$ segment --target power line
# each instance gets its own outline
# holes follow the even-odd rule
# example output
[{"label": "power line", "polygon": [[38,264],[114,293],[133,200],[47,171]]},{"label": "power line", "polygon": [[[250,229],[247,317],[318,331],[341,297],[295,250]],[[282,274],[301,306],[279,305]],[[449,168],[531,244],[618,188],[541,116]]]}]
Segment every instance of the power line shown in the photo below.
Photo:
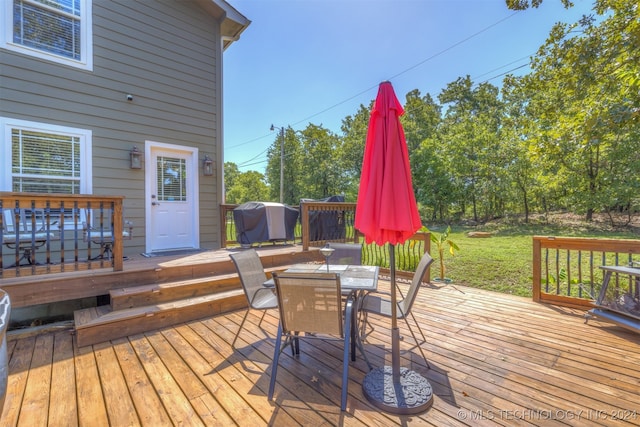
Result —
[{"label": "power line", "polygon": [[530,65],[528,64],[524,64],[522,65],[517,67],[509,70],[497,75],[492,77],[485,80],[484,81],[483,83],[485,83],[491,80],[505,75],[522,68],[523,68]]},{"label": "power line", "polygon": [[[237,165],[239,168],[242,167],[254,166],[255,165],[267,163],[268,159],[261,160],[253,162],[252,161],[263,155],[268,151],[269,147],[268,147],[257,155],[250,159],[242,163]],[[505,75],[517,70],[525,67],[529,65],[529,63],[527,63],[488,78],[481,82],[476,84],[486,83],[494,79]],[[519,61],[524,58],[520,58],[519,60],[513,61],[500,67],[494,69],[491,71],[496,71]],[[485,75],[489,74],[489,72],[482,74],[476,77],[481,77]],[[411,112],[411,110],[405,110],[405,112]],[[310,117],[320,114],[318,113]],[[265,135],[263,138],[270,135]],[[255,139],[251,141],[252,143]],[[529,56],[525,57],[528,58]]]},{"label": "power line", "polygon": [[[268,151],[269,147],[268,147],[257,155],[252,158],[245,161],[237,165],[239,168],[244,167],[256,165],[268,162],[268,159],[261,160],[253,162],[254,160],[263,155]],[[499,74],[492,76],[477,84],[485,83],[494,79],[505,75],[517,70],[525,67],[529,65],[529,63],[526,63],[514,68],[508,70]],[[518,62],[524,59],[528,59],[532,55],[528,55],[528,56],[520,58],[516,60],[499,67],[493,69],[476,77],[477,78],[482,77],[490,73],[501,69],[505,67]],[[251,140],[250,142],[263,138],[270,135],[265,135],[265,136]],[[319,114],[327,110],[323,110],[323,111],[314,115],[309,117],[309,118]],[[233,147],[236,147],[247,143],[243,143]],[[405,112],[411,112],[411,110],[405,110]],[[355,95],[357,96],[361,94]]]},{"label": "power line", "polygon": [[229,149],[234,148],[235,148],[254,142],[267,137],[273,134],[273,132],[271,132],[271,133],[263,135],[264,136],[257,137],[245,142],[231,146],[225,148]]},{"label": "power line", "polygon": [[249,162],[250,162],[263,155],[268,151],[269,147],[266,148],[266,149],[252,158],[247,160],[237,166],[240,167],[244,166]]},{"label": "power line", "polygon": [[412,66],[396,74],[387,80],[391,80],[407,72],[412,70],[425,63],[447,52],[469,40],[483,33],[505,21],[516,15],[519,12],[517,11],[510,15],[496,22],[473,34],[450,46],[423,60]]},{"label": "power line", "polygon": [[[417,63],[390,77],[388,80],[391,80],[400,76],[449,51],[494,27],[511,18],[520,11],[516,11],[508,16],[499,20],[444,49]],[[350,101],[378,87],[379,83],[375,84],[355,94],[318,112],[313,114],[293,123],[292,126],[300,124]],[[270,136],[272,134],[267,134],[260,137],[257,137],[242,143],[227,147],[224,149],[233,149],[243,146]],[[242,166],[249,166],[247,163],[258,157],[266,152],[266,150],[247,161],[243,162]],[[516,69],[524,67],[524,65],[517,68]],[[512,63],[504,65],[510,65]],[[504,66],[498,68],[504,68]],[[518,60],[512,62],[517,62]],[[252,163],[252,165],[257,163]]]},{"label": "power line", "polygon": [[[477,79],[487,75],[511,65],[519,62],[525,59],[529,60],[530,58],[533,54],[525,56],[508,63],[501,66],[488,71],[475,77],[475,79]],[[500,76],[501,75],[496,75],[498,76],[491,77],[489,80],[493,79]],[[521,68],[529,64],[527,63],[517,68]]]}]

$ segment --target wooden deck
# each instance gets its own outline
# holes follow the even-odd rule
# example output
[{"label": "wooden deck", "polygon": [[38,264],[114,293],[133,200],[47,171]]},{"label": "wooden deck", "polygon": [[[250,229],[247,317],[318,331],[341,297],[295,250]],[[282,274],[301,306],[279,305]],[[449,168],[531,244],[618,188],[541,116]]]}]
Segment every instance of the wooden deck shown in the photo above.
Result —
[{"label": "wooden deck", "polygon": [[[420,290],[415,311],[429,341],[423,345],[433,369],[427,370],[402,321],[398,324],[406,338],[401,345],[403,365],[426,375],[434,390],[434,407],[419,416],[397,416],[378,411],[364,399],[361,387],[367,364],[360,358],[351,365],[347,412],[339,410],[341,350],[332,343],[302,344],[298,361],[286,350],[282,358],[273,402],[266,399],[278,312],[269,310],[260,326],[260,312],[253,312],[235,350],[229,347],[244,312],[234,312],[101,344],[77,348],[71,329],[9,338],[9,388],[0,424],[4,426],[124,426],[217,425],[221,426],[302,425],[324,426],[455,425],[640,425],[640,336],[595,319],[586,324],[580,311],[538,304],[527,299],[457,286],[438,287],[429,285]],[[374,365],[383,365],[390,355],[389,321],[372,318],[376,329],[364,345]]]}]

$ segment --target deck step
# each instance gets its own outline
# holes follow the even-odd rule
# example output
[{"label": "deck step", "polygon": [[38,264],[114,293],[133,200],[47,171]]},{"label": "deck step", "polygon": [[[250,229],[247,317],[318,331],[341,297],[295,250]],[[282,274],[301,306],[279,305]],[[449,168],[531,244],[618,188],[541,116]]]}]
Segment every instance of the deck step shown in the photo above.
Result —
[{"label": "deck step", "polygon": [[80,347],[99,343],[177,324],[244,308],[247,304],[243,290],[239,288],[218,292],[149,305],[112,311],[109,306],[100,306],[76,311],[74,315],[77,344]]},{"label": "deck step", "polygon": [[110,290],[111,309],[115,311],[137,307],[141,307],[173,301],[181,299],[190,298],[240,288],[240,282],[237,274],[226,274],[213,277],[208,277],[157,284],[151,284]]},{"label": "deck step", "polygon": [[[157,283],[109,290],[111,307],[113,311],[162,303],[187,298],[195,297],[228,290],[241,288],[240,279],[236,273],[230,273],[185,280],[176,281],[165,283]],[[269,278],[273,271],[283,271],[290,267],[286,265],[265,269]]]},{"label": "deck step", "polygon": [[[90,345],[215,315],[247,307],[247,302],[237,273],[224,273],[160,283],[156,283],[109,289],[111,304],[79,310],[74,313],[77,346]],[[265,268],[268,278],[275,271],[282,271],[287,269],[290,265],[278,265]]]}]

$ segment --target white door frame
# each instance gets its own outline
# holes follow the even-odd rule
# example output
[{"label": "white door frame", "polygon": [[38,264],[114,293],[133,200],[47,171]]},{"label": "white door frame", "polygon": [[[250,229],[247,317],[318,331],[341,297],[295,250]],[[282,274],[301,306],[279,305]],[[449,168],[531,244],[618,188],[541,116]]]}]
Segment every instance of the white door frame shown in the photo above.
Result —
[{"label": "white door frame", "polygon": [[153,251],[152,220],[153,211],[152,206],[153,201],[152,196],[156,191],[156,182],[152,179],[155,175],[154,169],[156,165],[152,160],[154,150],[173,151],[190,157],[190,167],[187,173],[187,193],[193,206],[191,221],[193,232],[193,244],[194,248],[199,248],[200,243],[199,210],[199,177],[198,148],[194,147],[150,141],[148,139],[145,143],[145,149],[144,153],[145,157],[145,222],[145,252],[149,252]]}]

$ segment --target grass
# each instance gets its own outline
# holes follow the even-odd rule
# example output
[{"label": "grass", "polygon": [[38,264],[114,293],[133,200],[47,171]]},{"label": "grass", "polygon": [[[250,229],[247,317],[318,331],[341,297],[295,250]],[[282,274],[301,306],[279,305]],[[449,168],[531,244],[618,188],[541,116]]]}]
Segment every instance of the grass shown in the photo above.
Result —
[{"label": "grass", "polygon": [[[450,237],[461,249],[452,257],[447,251],[445,258],[446,276],[453,279],[455,283],[467,286],[528,297],[532,296],[532,252],[533,245],[532,236],[536,235],[551,236],[638,239],[638,230],[630,226],[613,228],[602,222],[587,223],[574,217],[570,220],[566,219],[544,223],[519,224],[502,221],[475,227],[453,226]],[[490,238],[473,238],[466,236],[469,231],[486,231],[492,234]],[[439,264],[436,259],[431,270],[431,277],[439,277]],[[446,227],[433,226],[428,228],[433,232],[442,232]]]},{"label": "grass", "polygon": [[[446,276],[453,279],[457,283],[468,286],[523,296],[532,296],[531,278],[532,244],[531,236],[521,235],[502,236],[498,235],[487,238],[469,238],[466,234],[469,230],[453,228],[450,236],[451,240],[457,243],[460,249],[454,257],[447,252],[445,256]],[[432,269],[432,277],[438,277],[440,268],[438,262],[434,262]]]}]

